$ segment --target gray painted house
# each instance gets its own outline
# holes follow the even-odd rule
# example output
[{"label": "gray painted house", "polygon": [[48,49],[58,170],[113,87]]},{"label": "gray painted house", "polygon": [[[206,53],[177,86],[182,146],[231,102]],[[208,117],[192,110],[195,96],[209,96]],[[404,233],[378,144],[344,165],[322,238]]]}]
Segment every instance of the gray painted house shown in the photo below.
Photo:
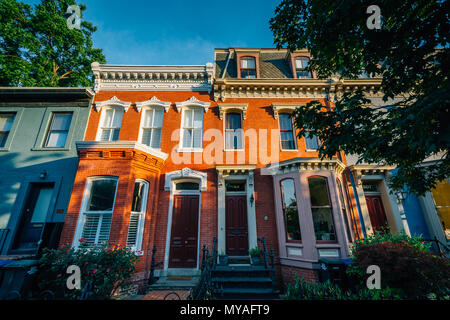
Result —
[{"label": "gray painted house", "polygon": [[57,245],[64,220],[78,164],[78,160],[75,142],[83,140],[94,92],[87,88],[0,88],[0,255],[9,257],[35,255],[44,247],[53,247]]}]

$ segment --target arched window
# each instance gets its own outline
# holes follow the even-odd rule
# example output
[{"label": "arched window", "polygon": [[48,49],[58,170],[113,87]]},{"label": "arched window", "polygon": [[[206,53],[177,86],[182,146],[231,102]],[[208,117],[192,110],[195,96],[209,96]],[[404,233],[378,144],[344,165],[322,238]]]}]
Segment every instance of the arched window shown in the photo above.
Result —
[{"label": "arched window", "polygon": [[147,181],[139,179],[135,181],[130,218],[128,233],[127,239],[126,246],[132,250],[137,252],[141,250],[142,244],[143,233],[147,204],[148,186],[149,186]]},{"label": "arched window", "polygon": [[256,61],[254,57],[242,57],[240,60],[240,74],[241,78],[256,78]]},{"label": "arched window", "polygon": [[327,181],[326,177],[310,177],[308,180],[310,195],[312,213],[315,235],[317,241],[337,241],[336,236],[332,212],[332,208]]},{"label": "arched window", "polygon": [[82,207],[80,226],[79,225],[81,231],[75,243],[75,247],[79,245],[79,239],[84,239],[83,244],[91,245],[103,243],[108,241],[109,237],[117,187],[118,179],[115,177],[93,177],[88,178],[85,190],[85,202]]},{"label": "arched window", "polygon": [[284,220],[285,220],[286,240],[289,242],[301,242],[301,235],[297,203],[295,188],[294,179],[288,178],[290,179],[285,179],[280,182],[281,189],[282,205]]},{"label": "arched window", "polygon": [[295,61],[296,77],[299,78],[312,78],[312,73],[306,70],[308,68],[310,59],[307,57],[298,57],[294,59],[296,60]]}]

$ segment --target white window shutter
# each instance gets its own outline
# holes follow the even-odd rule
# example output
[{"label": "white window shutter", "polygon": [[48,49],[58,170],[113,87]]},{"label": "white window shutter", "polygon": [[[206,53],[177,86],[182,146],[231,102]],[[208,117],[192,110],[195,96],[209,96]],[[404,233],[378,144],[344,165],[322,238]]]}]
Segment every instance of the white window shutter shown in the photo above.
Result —
[{"label": "white window shutter", "polygon": [[127,239],[126,245],[128,248],[132,248],[136,249],[137,245],[139,227],[139,223],[141,215],[142,214],[136,213],[131,213]]}]

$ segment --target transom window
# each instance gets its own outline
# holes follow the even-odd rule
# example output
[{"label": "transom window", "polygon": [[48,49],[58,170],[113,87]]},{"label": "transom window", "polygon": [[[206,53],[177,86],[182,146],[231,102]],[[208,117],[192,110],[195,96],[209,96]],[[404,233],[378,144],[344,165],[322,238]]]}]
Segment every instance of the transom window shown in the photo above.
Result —
[{"label": "transom window", "polygon": [[46,140],[45,147],[50,148],[62,148],[65,146],[70,126],[72,118],[72,113],[53,113],[51,123],[48,131]]},{"label": "transom window", "polygon": [[242,57],[240,60],[240,70],[241,78],[256,78],[256,61],[254,57]]},{"label": "transom window", "polygon": [[295,59],[296,76],[296,78],[312,78],[312,76],[311,72],[306,70],[308,68],[310,59],[306,57],[298,57],[296,58]]},{"label": "transom window", "polygon": [[289,242],[297,242],[301,241],[301,235],[296,195],[295,188],[294,179],[285,179],[280,182],[281,188],[282,204],[284,220],[285,220],[286,240]]},{"label": "transom window", "polygon": [[174,188],[178,191],[187,190],[185,191],[199,190],[199,183],[191,182],[180,182],[176,184],[176,188]]},{"label": "transom window", "polygon": [[152,107],[154,108],[145,109],[144,111],[142,123],[142,134],[141,143],[142,143],[153,148],[159,149],[161,144],[161,138],[163,119],[163,114],[164,110],[160,107]]},{"label": "transom window", "polygon": [[81,238],[86,239],[82,244],[92,245],[107,242],[109,238],[111,224],[118,179],[106,177],[104,178],[95,178],[88,181],[85,193],[89,197],[83,209],[83,219],[81,229]]},{"label": "transom window", "polygon": [[147,203],[148,185],[147,181],[141,180],[136,180],[133,194],[129,225],[126,246],[134,251],[140,251],[142,247],[142,243],[143,233]]},{"label": "transom window", "polygon": [[225,186],[226,192],[244,192],[246,191],[245,184],[246,186],[246,182],[244,181],[227,181],[226,183],[225,181]]},{"label": "transom window", "polygon": [[336,236],[332,213],[332,208],[327,183],[327,179],[323,177],[312,177],[308,179],[312,213],[315,235],[317,241],[336,241]]},{"label": "transom window", "polygon": [[104,109],[104,113],[103,118],[100,129],[101,130],[100,137],[100,141],[118,141],[120,132],[124,110],[121,108],[113,107],[115,108],[110,108]]},{"label": "transom window", "polygon": [[1,148],[5,147],[6,143],[7,140],[13,124],[15,116],[15,113],[0,113],[0,148]]},{"label": "transom window", "polygon": [[242,122],[242,118],[240,113],[226,113],[226,149],[243,149],[243,137]]},{"label": "transom window", "polygon": [[187,109],[183,109],[183,118],[181,135],[182,141],[182,148],[198,149],[202,149],[202,143],[203,121],[203,109],[199,108],[193,108],[189,109],[185,108]]},{"label": "transom window", "polygon": [[292,120],[290,114],[284,113],[280,114],[279,115],[280,128],[281,142],[281,148],[287,150],[292,150],[296,149],[295,138],[294,140],[295,135],[293,129]]}]

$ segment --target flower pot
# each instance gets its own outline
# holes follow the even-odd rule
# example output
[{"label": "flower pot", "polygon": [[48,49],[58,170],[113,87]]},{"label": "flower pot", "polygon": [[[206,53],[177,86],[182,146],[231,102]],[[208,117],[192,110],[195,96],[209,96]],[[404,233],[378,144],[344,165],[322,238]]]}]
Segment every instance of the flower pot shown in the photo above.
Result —
[{"label": "flower pot", "polygon": [[227,265],[228,263],[228,256],[219,256],[219,264],[222,265]]},{"label": "flower pot", "polygon": [[251,256],[251,264],[254,265],[259,265],[261,264],[261,260],[260,256]]}]

